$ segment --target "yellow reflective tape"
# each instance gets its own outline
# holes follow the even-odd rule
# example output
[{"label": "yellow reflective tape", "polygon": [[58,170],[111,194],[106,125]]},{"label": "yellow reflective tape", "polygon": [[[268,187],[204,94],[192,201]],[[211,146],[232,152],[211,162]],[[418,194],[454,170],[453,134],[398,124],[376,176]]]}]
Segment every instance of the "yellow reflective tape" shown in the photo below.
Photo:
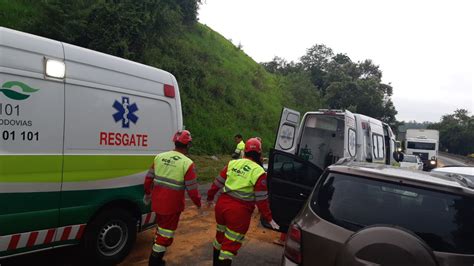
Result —
[{"label": "yellow reflective tape", "polygon": [[226,228],[226,227],[225,225],[217,224],[216,231],[221,232],[225,232]]},{"label": "yellow reflective tape", "polygon": [[153,251],[158,253],[163,252],[167,251],[166,250],[166,247],[156,244],[154,244],[152,249]]},{"label": "yellow reflective tape", "polygon": [[217,240],[218,239],[214,239],[213,244],[214,248],[217,248],[215,249],[220,250],[222,246]]},{"label": "yellow reflective tape", "polygon": [[172,230],[166,229],[159,227],[158,228],[158,234],[164,237],[169,238],[173,238],[174,234],[174,231]]},{"label": "yellow reflective tape", "polygon": [[245,234],[241,234],[231,230],[228,228],[226,228],[225,235],[225,237],[232,241],[237,242],[242,242],[245,236]]},{"label": "yellow reflective tape", "polygon": [[220,251],[219,260],[223,260],[227,259],[232,260],[235,255],[232,253],[228,251],[222,250]]}]

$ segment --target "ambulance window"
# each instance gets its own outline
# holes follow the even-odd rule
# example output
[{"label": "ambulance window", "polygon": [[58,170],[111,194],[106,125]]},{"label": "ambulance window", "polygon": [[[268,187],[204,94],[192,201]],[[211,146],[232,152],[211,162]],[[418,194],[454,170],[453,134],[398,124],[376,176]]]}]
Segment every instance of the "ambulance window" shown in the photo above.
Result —
[{"label": "ambulance window", "polygon": [[356,152],[356,133],[354,129],[350,128],[349,130],[348,128],[348,150],[351,157],[355,156]]},{"label": "ambulance window", "polygon": [[295,127],[292,125],[284,124],[281,128],[278,143],[280,147],[284,150],[287,150],[294,146],[293,145],[295,134]]}]

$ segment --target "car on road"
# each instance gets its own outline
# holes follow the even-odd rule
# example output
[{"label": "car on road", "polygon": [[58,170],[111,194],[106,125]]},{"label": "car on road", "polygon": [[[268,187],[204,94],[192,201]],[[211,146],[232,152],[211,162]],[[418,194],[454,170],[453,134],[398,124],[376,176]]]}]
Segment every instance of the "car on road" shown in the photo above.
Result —
[{"label": "car on road", "polygon": [[406,168],[416,170],[423,170],[423,163],[419,157],[415,155],[405,155],[404,154],[403,159],[400,163],[400,167],[402,168]]},{"label": "car on road", "polygon": [[277,152],[269,160],[269,199],[274,219],[281,227],[281,231],[288,231],[281,265],[474,265],[474,184],[465,182],[457,176],[417,171],[384,165],[351,161],[338,163],[328,167],[322,174],[320,168],[298,157]]}]

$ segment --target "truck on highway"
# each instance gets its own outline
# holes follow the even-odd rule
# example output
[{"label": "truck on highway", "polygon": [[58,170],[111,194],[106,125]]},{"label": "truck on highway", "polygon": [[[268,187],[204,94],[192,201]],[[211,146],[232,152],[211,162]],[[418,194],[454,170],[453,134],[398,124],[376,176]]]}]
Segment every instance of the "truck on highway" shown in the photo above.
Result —
[{"label": "truck on highway", "polygon": [[124,258],[132,248],[137,232],[154,225],[155,215],[143,201],[144,192],[143,185],[144,177],[156,154],[172,148],[171,135],[183,128],[180,96],[177,81],[173,75],[165,71],[112,56],[53,40],[0,27],[0,250],[0,259],[12,256],[65,246],[81,244],[88,256],[102,265],[116,264]]},{"label": "truck on highway", "polygon": [[439,130],[423,129],[407,129],[406,133],[405,148],[405,153],[409,155],[416,155],[420,157],[423,162],[423,170],[429,170],[437,167],[438,154],[439,144]]}]

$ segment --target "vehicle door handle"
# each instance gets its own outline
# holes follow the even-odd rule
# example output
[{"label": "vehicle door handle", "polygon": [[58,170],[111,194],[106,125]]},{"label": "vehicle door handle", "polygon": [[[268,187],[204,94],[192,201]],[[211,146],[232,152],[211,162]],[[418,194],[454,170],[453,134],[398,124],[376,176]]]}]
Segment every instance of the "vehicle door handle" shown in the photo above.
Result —
[{"label": "vehicle door handle", "polygon": [[300,193],[298,194],[303,197],[308,197],[306,194]]}]

